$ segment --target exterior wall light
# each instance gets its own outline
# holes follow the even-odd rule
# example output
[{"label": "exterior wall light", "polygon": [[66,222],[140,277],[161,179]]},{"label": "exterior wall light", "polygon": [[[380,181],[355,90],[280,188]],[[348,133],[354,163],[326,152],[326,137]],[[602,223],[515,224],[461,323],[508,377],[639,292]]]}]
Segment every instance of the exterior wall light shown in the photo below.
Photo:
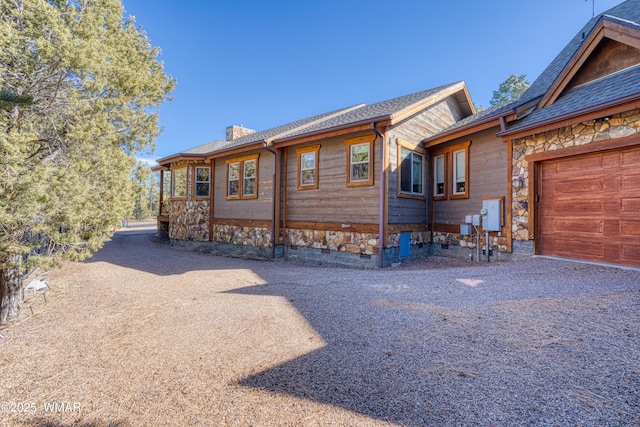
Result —
[{"label": "exterior wall light", "polygon": [[518,189],[522,188],[524,186],[524,182],[522,178],[521,177],[517,177],[517,178],[513,180],[513,188]]}]

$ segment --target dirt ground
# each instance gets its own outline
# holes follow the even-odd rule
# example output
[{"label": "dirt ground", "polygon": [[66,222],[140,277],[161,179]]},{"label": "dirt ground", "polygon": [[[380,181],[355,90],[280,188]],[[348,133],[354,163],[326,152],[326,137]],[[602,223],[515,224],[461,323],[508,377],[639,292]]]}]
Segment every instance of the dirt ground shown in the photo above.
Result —
[{"label": "dirt ground", "polygon": [[0,330],[0,426],[134,426],[185,425],[283,426],[484,425],[640,425],[640,272],[540,259],[514,264],[479,265],[439,258],[411,262],[398,268],[379,270],[315,267],[282,262],[257,262],[186,252],[157,240],[144,225],[132,226],[121,231],[87,263],[71,263],[48,274],[49,291],[32,296],[33,315],[25,304],[19,321]]}]

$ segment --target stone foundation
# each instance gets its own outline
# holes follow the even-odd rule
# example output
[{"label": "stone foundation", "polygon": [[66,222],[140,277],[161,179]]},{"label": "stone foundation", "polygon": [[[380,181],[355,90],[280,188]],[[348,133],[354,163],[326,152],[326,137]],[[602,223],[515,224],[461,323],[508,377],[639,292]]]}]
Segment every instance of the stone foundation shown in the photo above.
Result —
[{"label": "stone foundation", "polygon": [[[435,232],[433,234],[432,248],[436,249],[437,254],[442,255],[438,247],[443,251],[460,248],[467,254],[472,252],[476,257],[477,239],[475,234],[471,236],[462,235],[457,233]],[[489,236],[489,248],[497,254],[493,256],[501,256],[498,254],[506,254],[508,249],[507,246],[508,241],[506,236]],[[483,232],[480,236],[480,249],[483,250],[486,248],[486,237]]]},{"label": "stone foundation", "polygon": [[241,226],[220,224],[214,224],[213,228],[212,241],[219,243],[250,247],[271,248],[272,246],[272,237],[270,228]]},{"label": "stone foundation", "polygon": [[287,248],[292,246],[309,248],[366,255],[373,255],[378,253],[378,234],[341,231],[308,230],[296,229],[284,229],[284,235]]},{"label": "stone foundation", "polygon": [[169,236],[171,240],[188,241],[209,241],[209,201],[180,200],[173,199],[169,206]]}]

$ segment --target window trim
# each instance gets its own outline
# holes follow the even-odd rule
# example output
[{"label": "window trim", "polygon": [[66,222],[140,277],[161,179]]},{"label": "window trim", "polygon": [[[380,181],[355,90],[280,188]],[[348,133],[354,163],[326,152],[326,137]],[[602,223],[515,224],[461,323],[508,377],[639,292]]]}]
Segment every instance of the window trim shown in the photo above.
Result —
[{"label": "window trim", "polygon": [[[452,198],[456,198],[467,194],[468,180],[468,163],[467,158],[468,154],[466,149],[462,148],[451,152],[452,164],[452,173],[451,188]],[[464,181],[465,185],[465,191],[461,192],[456,191],[457,185],[458,184],[457,177],[458,168],[457,167],[457,160],[456,153],[464,153],[465,159],[464,171],[465,177]]]},{"label": "window trim", "polygon": [[[447,200],[447,181],[448,170],[447,165],[448,153],[443,153],[433,155],[433,200]],[[443,159],[442,163],[443,169],[443,193],[437,193],[436,190],[438,183],[436,180],[436,176],[437,170],[436,162],[439,157]]]},{"label": "window trim", "polygon": [[[210,165],[198,164],[193,165],[193,200],[205,200],[210,198],[211,194],[211,180],[212,174]],[[197,192],[198,183],[208,183],[208,191],[206,196],[198,195]],[[208,177],[208,181],[198,181],[198,169],[208,169],[209,172]]]},{"label": "window trim", "polygon": [[[226,200],[235,200],[258,199],[259,169],[259,153],[225,160],[226,166],[226,194],[225,196]],[[245,162],[255,160],[255,181],[254,194],[248,195],[244,194],[244,185],[246,178],[244,174],[245,168]],[[238,178],[238,195],[229,195],[229,185],[230,181],[229,177],[230,165],[235,163],[239,163]]]},{"label": "window trim", "polygon": [[[319,153],[320,145],[314,145],[296,149],[298,166],[297,181],[297,190],[309,190],[318,189],[319,182],[319,178],[318,174],[319,170]],[[302,179],[302,175],[303,171],[302,166],[302,156],[309,153],[314,153],[314,184],[303,184]]]},{"label": "window trim", "polygon": [[[426,181],[426,173],[427,151],[420,147],[398,138],[397,141],[397,196],[403,198],[409,198],[421,200],[426,200],[426,191],[427,186]],[[422,159],[422,193],[406,192],[401,189],[402,182],[401,171],[402,151],[403,149],[411,151],[412,180],[413,182],[413,156],[418,154]]]},{"label": "window trim", "polygon": [[[345,140],[346,152],[346,187],[355,187],[372,186],[374,183],[374,155],[375,157],[374,145],[375,135],[367,136],[347,139]],[[369,167],[369,176],[367,180],[352,181],[351,176],[352,167],[351,158],[351,150],[354,145],[359,145],[368,143],[369,149],[369,157],[368,161]]]},{"label": "window trim", "polygon": [[[188,192],[189,193],[188,189],[189,175],[188,171],[189,169],[187,165],[182,166],[171,169],[171,199],[187,200],[188,196]],[[184,169],[185,175],[185,192],[184,196],[175,196],[175,172],[181,170]]]},{"label": "window trim", "polygon": [[[433,165],[433,171],[431,175],[433,179],[433,192],[434,190],[433,200],[442,200],[469,199],[470,180],[469,171],[469,149],[471,141],[464,142],[432,151]],[[465,192],[455,193],[455,171],[453,170],[455,165],[454,154],[464,150],[465,158],[465,164],[464,168],[465,174]],[[445,158],[445,195],[435,195],[435,174],[436,170],[435,165],[435,158],[443,155]]]}]

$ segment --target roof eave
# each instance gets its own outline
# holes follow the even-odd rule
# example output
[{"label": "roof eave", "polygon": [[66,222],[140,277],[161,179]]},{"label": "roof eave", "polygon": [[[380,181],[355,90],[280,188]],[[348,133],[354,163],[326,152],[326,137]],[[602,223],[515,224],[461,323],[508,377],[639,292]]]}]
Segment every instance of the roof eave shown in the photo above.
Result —
[{"label": "roof eave", "polygon": [[360,127],[360,126],[374,123],[384,125],[390,124],[390,123],[393,118],[393,114],[389,115],[384,115],[342,125],[335,126],[328,128],[306,133],[300,134],[294,136],[274,139],[272,144],[277,145],[289,143],[297,140],[330,133]]},{"label": "roof eave", "polygon": [[620,98],[579,110],[570,112],[521,127],[517,127],[497,133],[496,136],[506,139],[514,139],[532,135],[533,134],[572,124],[583,121],[592,120],[613,114],[618,114],[627,111],[640,108],[640,93],[637,93]]}]

